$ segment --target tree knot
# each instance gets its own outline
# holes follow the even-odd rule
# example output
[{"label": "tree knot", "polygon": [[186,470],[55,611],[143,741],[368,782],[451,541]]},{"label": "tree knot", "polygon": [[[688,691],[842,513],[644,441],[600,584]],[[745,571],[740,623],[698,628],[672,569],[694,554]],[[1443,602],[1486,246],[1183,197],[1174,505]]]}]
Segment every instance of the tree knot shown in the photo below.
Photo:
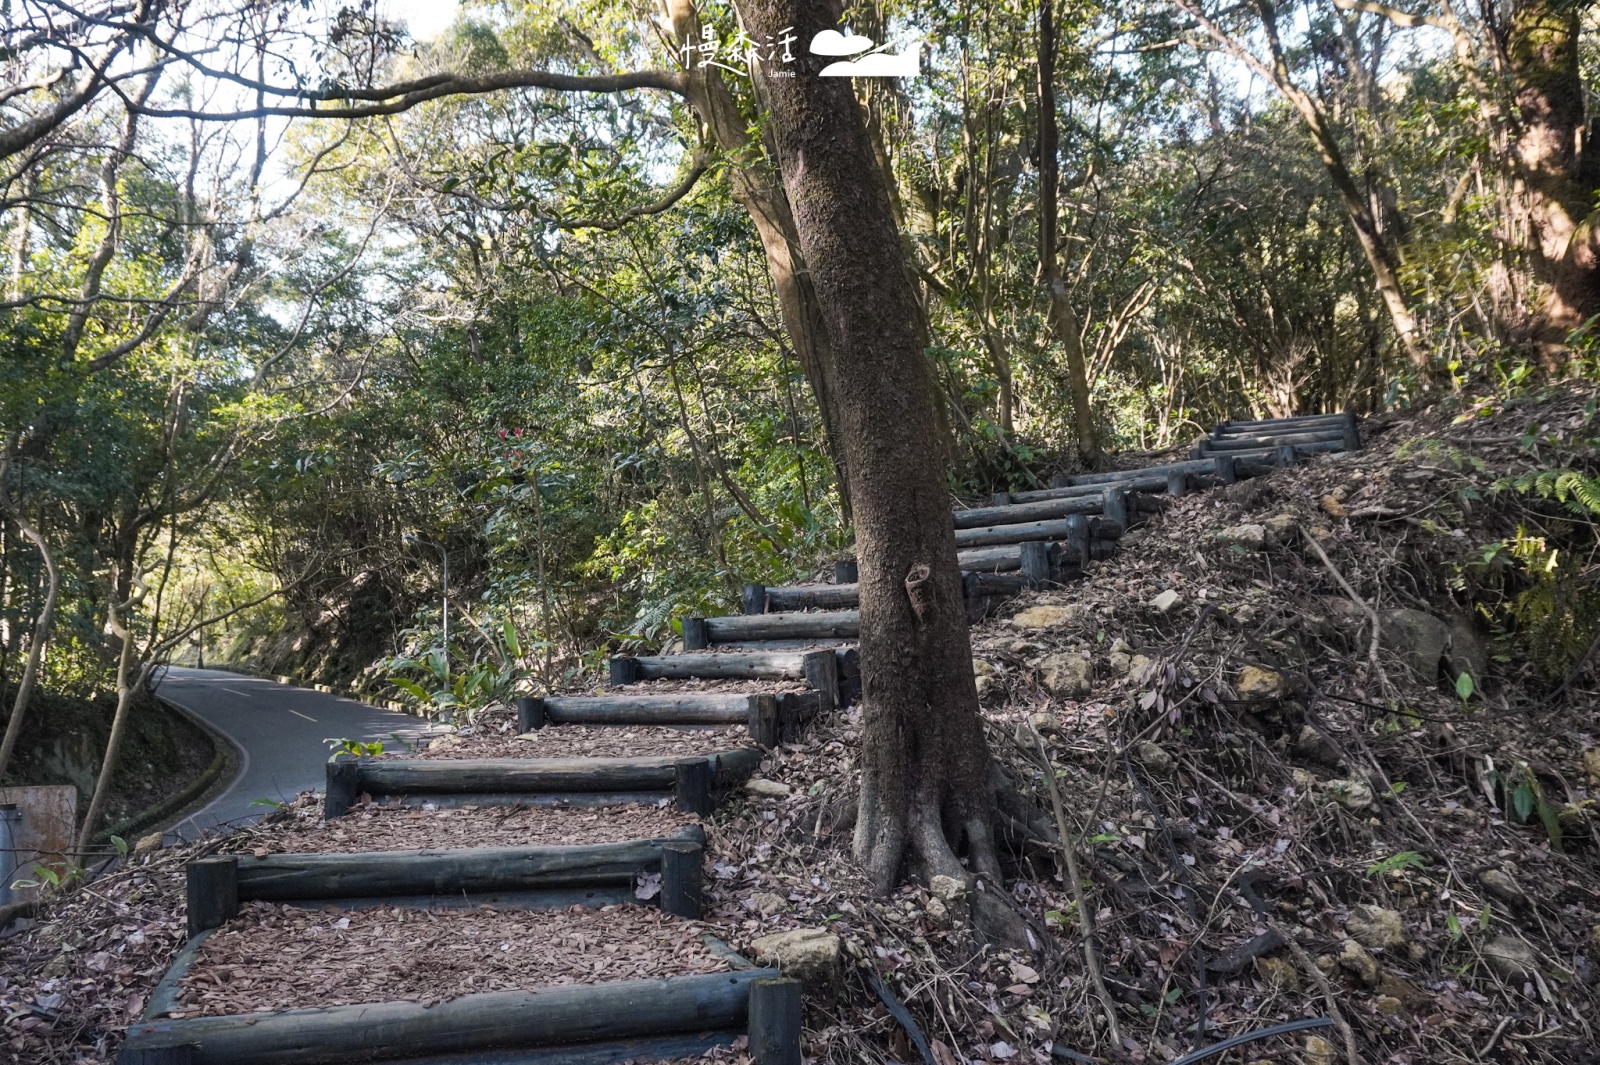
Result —
[{"label": "tree knot", "polygon": [[905,586],[918,626],[924,625],[933,609],[933,589],[931,579],[932,569],[927,563],[917,563],[911,567],[905,579]]}]

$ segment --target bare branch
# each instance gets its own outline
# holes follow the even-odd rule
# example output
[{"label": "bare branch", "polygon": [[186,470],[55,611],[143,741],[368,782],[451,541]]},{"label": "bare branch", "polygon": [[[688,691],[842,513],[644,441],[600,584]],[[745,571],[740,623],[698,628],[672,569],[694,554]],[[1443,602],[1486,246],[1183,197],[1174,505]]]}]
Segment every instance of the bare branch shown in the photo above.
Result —
[{"label": "bare branch", "polygon": [[1381,16],[1398,26],[1406,28],[1415,28],[1423,26],[1431,26],[1449,31],[1453,28],[1446,19],[1435,16],[1408,13],[1373,0],[1332,0],[1333,5],[1340,10],[1364,12]]},{"label": "bare branch", "polygon": [[687,96],[686,77],[674,71],[647,71],[601,76],[574,76],[544,71],[522,70],[475,77],[444,73],[397,85],[363,90],[297,91],[262,85],[263,92],[282,97],[294,97],[315,103],[332,99],[384,101],[360,106],[321,107],[302,105],[268,105],[236,111],[215,112],[201,109],[157,107],[138,104],[124,96],[129,107],[147,116],[166,118],[187,118],[200,121],[225,122],[269,116],[287,117],[355,119],[396,114],[432,100],[453,95],[480,95],[509,89],[538,88],[564,92],[612,93],[640,89],[650,89]]}]

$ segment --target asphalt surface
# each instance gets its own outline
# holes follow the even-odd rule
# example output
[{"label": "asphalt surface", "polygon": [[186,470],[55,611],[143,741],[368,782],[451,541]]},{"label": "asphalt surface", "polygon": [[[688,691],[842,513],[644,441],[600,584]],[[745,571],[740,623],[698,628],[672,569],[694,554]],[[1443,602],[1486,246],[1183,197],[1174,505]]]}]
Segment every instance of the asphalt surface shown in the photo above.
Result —
[{"label": "asphalt surface", "polygon": [[398,748],[396,737],[413,744],[436,727],[418,717],[380,709],[325,693],[223,671],[170,667],[160,682],[157,694],[199,717],[232,740],[239,753],[239,771],[229,786],[203,807],[166,829],[169,839],[193,839],[209,829],[258,818],[273,808],[262,800],[284,803],[303,790],[323,790],[326,764],[331,752],[327,739],[356,739],[366,742],[381,741],[389,751]]}]

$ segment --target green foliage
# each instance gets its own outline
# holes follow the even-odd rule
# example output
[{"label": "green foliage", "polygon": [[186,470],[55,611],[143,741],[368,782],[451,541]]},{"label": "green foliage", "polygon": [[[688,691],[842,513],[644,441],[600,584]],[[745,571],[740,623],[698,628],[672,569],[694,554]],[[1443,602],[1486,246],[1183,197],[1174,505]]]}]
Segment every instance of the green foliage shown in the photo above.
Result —
[{"label": "green foliage", "polygon": [[324,740],[334,754],[348,754],[360,757],[370,757],[381,755],[384,750],[384,744],[380,741],[366,742],[349,738],[328,738]]},{"label": "green foliage", "polygon": [[1528,824],[1536,815],[1550,842],[1552,849],[1560,852],[1563,848],[1563,833],[1557,808],[1547,800],[1542,785],[1530,766],[1524,762],[1517,762],[1508,770],[1492,770],[1485,774],[1487,784],[1518,823]]},{"label": "green foliage", "polygon": [[1581,518],[1590,519],[1600,518],[1600,477],[1590,476],[1573,469],[1548,469],[1523,474],[1501,482],[1497,486],[1528,496],[1534,496],[1562,504],[1571,513]]},{"label": "green foliage", "polygon": [[1401,851],[1368,866],[1366,872],[1369,877],[1380,878],[1397,875],[1411,869],[1424,867],[1426,863],[1420,854],[1414,851]]},{"label": "green foliage", "polygon": [[[1564,678],[1588,652],[1600,632],[1600,568],[1594,563],[1600,538],[1600,479],[1579,468],[1562,466],[1531,471],[1494,481],[1485,498],[1514,513],[1515,531],[1486,545],[1460,567],[1459,586],[1479,603],[1481,612],[1500,628],[1507,658],[1531,664],[1551,682]],[[1587,448],[1595,414],[1591,401],[1572,440],[1581,448]],[[1534,425],[1523,442],[1531,450],[1550,444]],[[1471,678],[1473,687],[1459,693],[1467,699],[1482,678]]]}]

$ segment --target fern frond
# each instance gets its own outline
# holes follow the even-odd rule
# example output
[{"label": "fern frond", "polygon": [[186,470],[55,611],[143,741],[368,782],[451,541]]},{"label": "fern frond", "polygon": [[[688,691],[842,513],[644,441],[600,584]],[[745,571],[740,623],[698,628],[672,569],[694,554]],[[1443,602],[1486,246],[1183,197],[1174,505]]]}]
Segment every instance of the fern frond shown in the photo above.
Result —
[{"label": "fern frond", "polygon": [[1530,495],[1556,502],[1583,518],[1600,517],[1600,477],[1592,477],[1573,469],[1557,468],[1526,473],[1496,483],[1495,488],[1508,487],[1521,495]]}]

